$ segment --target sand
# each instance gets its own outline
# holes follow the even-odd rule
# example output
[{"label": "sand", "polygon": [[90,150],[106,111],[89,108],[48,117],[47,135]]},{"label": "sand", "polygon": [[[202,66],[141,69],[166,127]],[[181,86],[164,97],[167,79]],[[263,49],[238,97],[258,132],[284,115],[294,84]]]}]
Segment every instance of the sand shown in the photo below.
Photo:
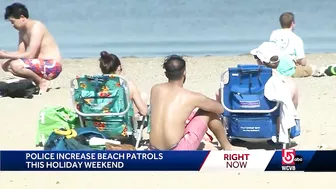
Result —
[{"label": "sand", "polygon": [[[127,188],[131,187],[148,188],[170,188],[174,187],[183,188],[214,188],[218,187],[225,188],[237,187],[262,188],[289,188],[332,188],[331,181],[333,173],[320,173],[318,179],[316,173],[299,173],[263,172],[259,173],[249,172],[208,172],[204,173],[192,172],[90,172],[0,172],[0,188],[6,189],[17,188],[40,188],[45,187],[50,188],[114,188],[118,187]],[[98,63],[97,59],[64,60],[64,71],[57,80],[52,82],[52,88],[60,87],[60,89],[53,89],[42,96],[38,96],[33,99],[22,99],[0,98],[1,115],[0,124],[2,130],[0,134],[0,149],[36,149],[34,143],[39,111],[44,107],[58,105],[71,107],[71,102],[69,88],[70,79],[78,75],[99,73]],[[328,77],[316,78],[311,77],[295,79],[300,91],[299,110],[301,119],[302,135],[295,140],[298,144],[295,149],[317,149],[321,145],[336,149],[336,143],[334,138],[336,134],[336,117],[333,117],[333,107],[336,103],[336,91],[332,88],[335,77]],[[214,99],[214,93],[219,87],[220,74],[229,66],[234,66],[239,63],[254,63],[252,56],[237,56],[233,57],[186,57],[187,63],[187,73],[186,88],[203,93]],[[157,83],[166,81],[163,73],[162,64],[163,58],[123,58],[122,61],[126,76],[134,81],[142,91],[149,93],[151,86]],[[307,61],[318,66],[332,64],[336,58],[336,54],[310,54]],[[8,75],[0,71],[0,78]]]}]

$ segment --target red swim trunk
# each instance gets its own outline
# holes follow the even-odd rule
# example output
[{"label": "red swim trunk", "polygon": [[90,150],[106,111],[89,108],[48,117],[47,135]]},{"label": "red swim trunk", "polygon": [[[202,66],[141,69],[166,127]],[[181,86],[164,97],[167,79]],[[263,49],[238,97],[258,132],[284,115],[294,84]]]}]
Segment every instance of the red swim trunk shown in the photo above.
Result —
[{"label": "red swim trunk", "polygon": [[21,59],[25,65],[25,69],[26,68],[31,70],[42,78],[43,78],[47,80],[52,80],[58,77],[59,75],[62,71],[62,67],[60,63],[54,60],[50,59],[29,59],[23,58],[25,59]]}]

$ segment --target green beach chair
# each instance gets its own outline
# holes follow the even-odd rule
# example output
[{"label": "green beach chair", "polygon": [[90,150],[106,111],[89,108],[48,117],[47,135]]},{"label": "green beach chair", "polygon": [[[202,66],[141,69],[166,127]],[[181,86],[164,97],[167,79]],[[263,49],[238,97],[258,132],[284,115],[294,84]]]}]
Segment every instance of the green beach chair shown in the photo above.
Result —
[{"label": "green beach chair", "polygon": [[92,76],[86,75],[82,77],[78,77],[71,80],[71,91],[73,104],[75,112],[78,114],[80,121],[81,127],[96,127],[110,138],[114,139],[134,145],[137,150],[140,143],[145,122],[148,120],[148,116],[143,116],[140,127],[138,129],[138,123],[135,119],[133,107],[133,103],[130,98],[130,93],[127,81],[123,77],[111,74],[113,75],[98,75]]}]

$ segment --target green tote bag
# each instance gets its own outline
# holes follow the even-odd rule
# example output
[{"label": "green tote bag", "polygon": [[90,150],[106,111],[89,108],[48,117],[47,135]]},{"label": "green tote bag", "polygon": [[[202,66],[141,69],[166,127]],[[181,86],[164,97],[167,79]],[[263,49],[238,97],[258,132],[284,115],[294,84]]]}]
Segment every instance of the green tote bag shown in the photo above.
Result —
[{"label": "green tote bag", "polygon": [[44,144],[54,129],[64,128],[65,129],[72,129],[80,126],[78,115],[73,111],[68,108],[62,107],[46,107],[40,111],[39,116],[38,126],[36,138],[36,145],[44,145]]}]

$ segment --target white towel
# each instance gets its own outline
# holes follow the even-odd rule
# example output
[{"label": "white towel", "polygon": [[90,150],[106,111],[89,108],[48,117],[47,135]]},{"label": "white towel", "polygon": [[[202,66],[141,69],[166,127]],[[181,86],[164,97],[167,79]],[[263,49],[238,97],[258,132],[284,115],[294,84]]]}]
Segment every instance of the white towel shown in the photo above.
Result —
[{"label": "white towel", "polygon": [[288,134],[289,136],[288,129],[296,125],[295,118],[297,114],[297,112],[292,100],[292,97],[290,89],[286,82],[285,78],[279,74],[275,72],[274,71],[272,77],[268,80],[265,86],[264,94],[267,99],[271,101],[275,101],[280,103],[280,119],[279,138],[277,142],[276,137],[275,135],[272,139],[274,141],[272,142],[289,143]]}]

